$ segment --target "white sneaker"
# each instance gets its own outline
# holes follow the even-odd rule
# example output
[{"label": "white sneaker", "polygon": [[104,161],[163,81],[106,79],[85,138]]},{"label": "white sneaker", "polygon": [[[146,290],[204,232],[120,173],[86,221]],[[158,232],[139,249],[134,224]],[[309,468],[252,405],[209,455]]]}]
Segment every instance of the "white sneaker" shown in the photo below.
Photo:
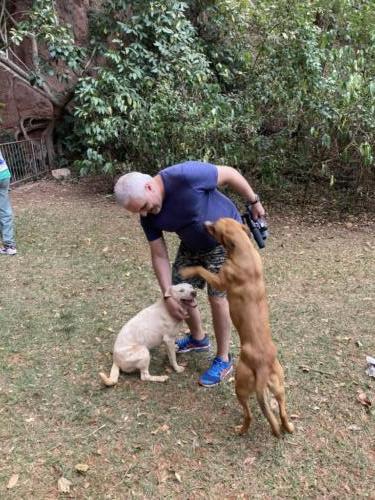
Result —
[{"label": "white sneaker", "polygon": [[16,255],[17,253],[17,251],[15,247],[10,247],[6,246],[2,248],[0,248],[0,254],[5,255]]}]

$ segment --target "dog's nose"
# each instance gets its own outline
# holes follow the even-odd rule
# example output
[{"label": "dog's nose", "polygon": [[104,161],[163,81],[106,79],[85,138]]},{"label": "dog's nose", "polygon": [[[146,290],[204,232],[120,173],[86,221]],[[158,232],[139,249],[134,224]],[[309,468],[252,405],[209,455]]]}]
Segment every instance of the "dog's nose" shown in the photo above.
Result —
[{"label": "dog's nose", "polygon": [[191,293],[191,296],[195,298],[197,295],[197,293],[194,289]]}]

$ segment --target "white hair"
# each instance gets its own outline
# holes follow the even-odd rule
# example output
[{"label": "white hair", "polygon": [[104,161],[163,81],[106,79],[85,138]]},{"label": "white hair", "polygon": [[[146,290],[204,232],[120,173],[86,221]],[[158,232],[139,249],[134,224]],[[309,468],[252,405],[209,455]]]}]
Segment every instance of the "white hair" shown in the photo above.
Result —
[{"label": "white hair", "polygon": [[142,198],[140,199],[144,199],[145,195],[145,187],[146,183],[152,180],[152,176],[138,172],[131,172],[121,176],[116,183],[114,188],[114,192],[117,202],[124,206],[128,205],[132,200]]}]

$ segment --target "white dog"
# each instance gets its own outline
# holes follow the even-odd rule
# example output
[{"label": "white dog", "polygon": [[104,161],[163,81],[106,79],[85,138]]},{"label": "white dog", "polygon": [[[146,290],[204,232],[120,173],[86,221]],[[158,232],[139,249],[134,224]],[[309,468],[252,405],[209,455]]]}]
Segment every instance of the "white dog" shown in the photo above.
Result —
[{"label": "white dog", "polygon": [[[162,342],[166,344],[169,360],[175,371],[179,373],[183,371],[184,367],[177,364],[176,359],[176,350],[175,341],[181,321],[171,316],[166,308],[165,299],[161,299],[141,311],[123,326],[116,339],[113,352],[113,364],[109,378],[103,372],[99,374],[105,385],[112,386],[117,383],[120,371],[129,372],[140,370],[142,380],[161,382],[167,381],[168,376],[153,376],[149,374],[150,354],[149,349],[159,346]],[[171,296],[187,308],[196,306],[196,292],[190,284],[178,284],[170,287],[165,296]]]}]

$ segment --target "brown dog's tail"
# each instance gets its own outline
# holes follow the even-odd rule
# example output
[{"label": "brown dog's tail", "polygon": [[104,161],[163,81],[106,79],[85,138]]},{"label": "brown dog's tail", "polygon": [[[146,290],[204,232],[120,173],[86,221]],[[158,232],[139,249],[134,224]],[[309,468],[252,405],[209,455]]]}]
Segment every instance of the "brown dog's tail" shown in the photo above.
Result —
[{"label": "brown dog's tail", "polygon": [[256,373],[256,382],[255,389],[257,400],[262,412],[268,421],[271,427],[273,433],[276,437],[280,437],[280,426],[269,405],[267,394],[267,384],[269,376],[269,370],[267,366],[260,368]]},{"label": "brown dog's tail", "polygon": [[98,373],[101,379],[106,386],[114,386],[118,381],[119,376],[120,372],[120,369],[116,363],[113,363],[110,373],[109,377],[102,372]]}]

